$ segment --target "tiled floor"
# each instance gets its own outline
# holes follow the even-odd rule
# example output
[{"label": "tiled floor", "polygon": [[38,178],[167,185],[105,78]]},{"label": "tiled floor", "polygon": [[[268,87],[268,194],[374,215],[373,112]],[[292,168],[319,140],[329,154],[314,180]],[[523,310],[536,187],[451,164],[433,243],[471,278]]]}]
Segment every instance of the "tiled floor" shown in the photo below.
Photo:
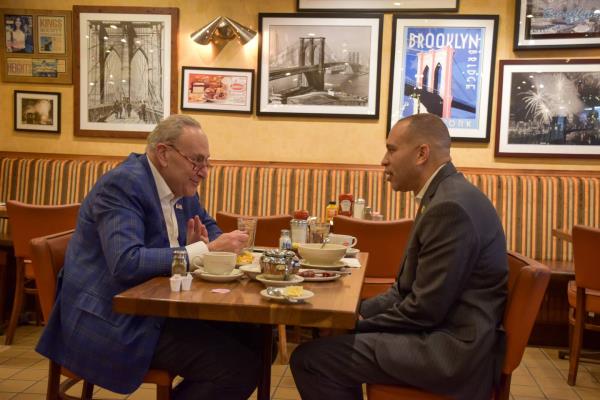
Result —
[{"label": "tiled floor", "polygon": [[[511,399],[516,400],[541,399],[559,399],[596,400],[600,399],[600,364],[588,363],[581,363],[576,387],[567,386],[566,380],[568,361],[557,359],[557,349],[528,348],[520,366],[513,375],[511,390]],[[17,330],[15,344],[11,346],[0,345],[0,400],[45,400],[48,362],[33,350],[41,331],[41,327],[23,326]],[[289,400],[300,399],[288,366],[276,362],[272,370],[272,399],[277,400]],[[144,384],[140,389],[128,396],[119,395],[100,388],[96,389],[95,397],[106,399],[115,399],[150,400],[155,399],[155,390],[153,385]],[[71,390],[74,396],[80,394],[80,387],[76,386]],[[4,343],[4,337],[0,335],[0,343]]]}]

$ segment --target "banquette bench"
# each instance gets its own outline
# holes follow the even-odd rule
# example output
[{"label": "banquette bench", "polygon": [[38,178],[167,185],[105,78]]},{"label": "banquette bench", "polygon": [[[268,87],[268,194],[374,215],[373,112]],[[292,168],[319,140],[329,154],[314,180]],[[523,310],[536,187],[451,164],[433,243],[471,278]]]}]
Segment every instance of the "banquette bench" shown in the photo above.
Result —
[{"label": "banquette bench", "polygon": [[[235,213],[261,216],[289,213],[297,209],[307,209],[310,214],[324,218],[326,204],[341,193],[351,193],[366,200],[366,204],[383,214],[385,219],[412,218],[416,211],[412,193],[395,193],[384,180],[382,167],[365,165],[231,161],[214,161],[209,176],[200,186],[200,199],[213,216],[220,210]],[[576,223],[600,227],[600,172],[458,168],[464,175],[487,195],[495,206],[505,228],[509,249],[538,260],[552,260],[568,264],[572,259],[572,247],[566,242],[552,236],[552,228],[568,230]],[[81,201],[99,177],[119,164],[123,157],[94,157],[6,152],[0,154],[0,202],[13,199],[36,204],[64,204]],[[559,311],[563,299],[553,298],[545,300],[539,319],[551,321],[566,321],[564,310]],[[0,232],[6,232],[6,223],[0,219]]]}]

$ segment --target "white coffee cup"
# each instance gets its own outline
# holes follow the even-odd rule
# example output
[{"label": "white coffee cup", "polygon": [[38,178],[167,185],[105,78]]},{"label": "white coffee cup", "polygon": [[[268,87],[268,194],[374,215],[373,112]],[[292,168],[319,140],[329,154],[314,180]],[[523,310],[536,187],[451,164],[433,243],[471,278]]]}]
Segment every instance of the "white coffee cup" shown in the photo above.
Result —
[{"label": "white coffee cup", "polygon": [[230,274],[236,265],[237,255],[232,252],[209,252],[205,254],[204,253],[203,262],[205,272],[209,274],[222,275]]},{"label": "white coffee cup", "polygon": [[353,236],[349,235],[337,234],[332,233],[328,235],[329,239],[329,242],[335,244],[339,244],[343,245],[347,247],[354,247],[357,243],[357,238]]}]

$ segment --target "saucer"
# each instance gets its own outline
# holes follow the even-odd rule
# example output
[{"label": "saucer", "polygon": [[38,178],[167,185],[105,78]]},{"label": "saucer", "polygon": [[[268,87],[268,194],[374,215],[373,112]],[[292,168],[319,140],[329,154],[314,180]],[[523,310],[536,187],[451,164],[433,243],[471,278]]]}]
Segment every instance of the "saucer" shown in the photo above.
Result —
[{"label": "saucer", "polygon": [[329,265],[313,264],[303,259],[299,261],[301,265],[307,268],[315,269],[332,270],[338,270],[341,268],[346,267],[346,264],[342,261],[336,261],[336,262]]},{"label": "saucer", "polygon": [[346,257],[356,257],[356,256],[360,251],[360,250],[355,248],[349,247],[348,247],[346,251]]},{"label": "saucer", "polygon": [[193,275],[207,281],[216,282],[228,282],[236,280],[240,278],[243,274],[243,272],[237,269],[233,269],[229,274],[217,275],[219,274],[211,274],[207,273],[202,269],[198,269],[194,271],[193,270],[192,275]]},{"label": "saucer", "polygon": [[239,270],[246,274],[250,279],[256,279],[256,276],[260,274],[261,273],[261,269],[260,265],[254,264],[247,264],[239,267]]},{"label": "saucer", "polygon": [[[264,289],[260,291],[260,295],[265,298],[272,300],[284,302],[290,304],[296,304],[295,302],[291,302],[289,301],[284,297],[280,296],[276,296],[267,294],[267,289]],[[299,296],[293,296],[293,300],[297,300],[300,302],[310,298],[314,296],[314,292],[304,289],[301,295]]]},{"label": "saucer", "polygon": [[282,287],[294,285],[303,281],[305,279],[295,274],[291,275],[291,279],[285,281],[281,280],[276,280],[266,279],[262,274],[256,275],[256,280],[262,282],[265,286],[269,286]]}]

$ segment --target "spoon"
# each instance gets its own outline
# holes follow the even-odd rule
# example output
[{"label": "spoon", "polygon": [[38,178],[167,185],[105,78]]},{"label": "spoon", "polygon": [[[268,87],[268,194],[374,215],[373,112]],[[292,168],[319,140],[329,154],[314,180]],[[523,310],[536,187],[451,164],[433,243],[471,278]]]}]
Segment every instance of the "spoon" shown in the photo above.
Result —
[{"label": "spoon", "polygon": [[282,289],[273,287],[267,287],[266,292],[269,296],[279,297],[283,298],[291,303],[295,303],[299,302],[299,300],[286,295],[283,293]]},{"label": "spoon", "polygon": [[329,244],[330,238],[329,240],[329,236],[326,236],[323,240],[323,242],[320,248],[321,249],[323,249],[328,242]]}]

